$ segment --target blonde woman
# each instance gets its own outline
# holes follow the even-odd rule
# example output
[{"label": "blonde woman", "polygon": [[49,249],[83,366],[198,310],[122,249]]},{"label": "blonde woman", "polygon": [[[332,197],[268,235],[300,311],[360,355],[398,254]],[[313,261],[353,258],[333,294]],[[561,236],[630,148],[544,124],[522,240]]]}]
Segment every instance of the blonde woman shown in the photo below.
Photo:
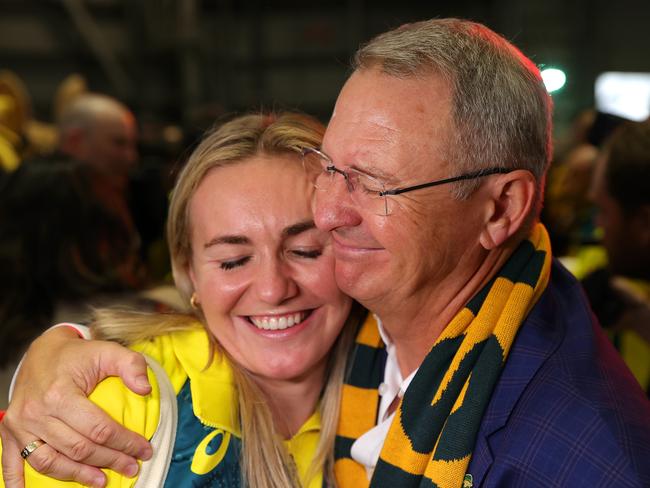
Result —
[{"label": "blonde woman", "polygon": [[[191,486],[318,487],[332,483],[333,445],[346,352],[352,339],[355,320],[349,318],[352,301],[336,287],[328,234],[315,229],[311,211],[311,187],[300,162],[300,150],[319,146],[325,128],[312,118],[295,114],[242,116],[204,137],[179,176],[170,205],[167,233],[176,287],[194,312],[187,315],[154,315],[100,311],[92,328],[94,337],[118,341],[154,359],[161,366],[176,395],[178,422],[164,487]],[[129,391],[118,378],[109,378],[99,385],[90,397],[129,428],[151,439],[158,427],[165,380],[150,373],[153,392],[144,398]],[[73,484],[49,478],[26,465],[25,478],[27,488]],[[147,481],[106,470],[108,486],[151,486]],[[160,449],[149,463],[159,461]]]}]

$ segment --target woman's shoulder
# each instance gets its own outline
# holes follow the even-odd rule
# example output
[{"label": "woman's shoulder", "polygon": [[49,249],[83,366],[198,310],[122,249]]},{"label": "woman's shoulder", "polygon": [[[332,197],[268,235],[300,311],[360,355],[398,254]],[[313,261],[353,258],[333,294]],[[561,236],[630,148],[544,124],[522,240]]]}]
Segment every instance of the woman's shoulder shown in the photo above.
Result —
[{"label": "woman's shoulder", "polygon": [[159,384],[152,370],[148,368],[148,378],[152,388],[151,392],[147,395],[140,395],[133,392],[122,382],[121,378],[112,376],[107,378],[100,382],[90,395],[89,399],[98,405],[112,418],[128,428],[150,439],[157,427],[159,416],[160,394]]},{"label": "woman's shoulder", "polygon": [[130,348],[150,357],[160,364],[170,379],[176,393],[181,389],[193,369],[206,367],[210,351],[210,341],[205,329],[199,322],[189,324],[186,328],[165,333],[146,340],[135,343]]},{"label": "woman's shoulder", "polygon": [[[148,439],[152,438],[158,426],[160,417],[160,391],[159,384],[154,373],[148,367],[148,377],[152,387],[151,393],[147,395],[138,395],[127,388],[119,377],[108,377],[99,383],[88,398],[103,409],[111,418],[127,428],[143,436]],[[82,488],[81,484],[69,481],[60,481],[40,473],[25,462],[25,486],[30,486],[43,488],[53,487]],[[107,486],[126,488],[134,486],[137,478],[128,478],[112,470],[104,469],[107,479]],[[0,486],[4,486],[0,480]]]}]

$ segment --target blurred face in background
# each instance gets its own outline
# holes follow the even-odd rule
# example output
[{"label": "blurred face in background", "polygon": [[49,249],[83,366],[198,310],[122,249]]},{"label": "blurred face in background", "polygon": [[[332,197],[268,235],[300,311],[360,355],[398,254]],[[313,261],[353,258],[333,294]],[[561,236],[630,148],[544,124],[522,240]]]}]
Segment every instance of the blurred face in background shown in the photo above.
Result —
[{"label": "blurred face in background", "polygon": [[283,156],[260,156],[209,171],[198,187],[191,200],[190,207],[192,257],[190,267],[190,277],[208,327],[220,344],[234,360],[249,371],[258,382],[273,381],[299,381],[306,378],[322,381],[328,352],[340,332],[350,310],[351,300],[338,289],[334,277],[334,262],[328,233],[319,230],[314,226],[311,208],[312,187],[305,175],[298,157]]},{"label": "blurred face in background", "polygon": [[646,205],[627,211],[609,191],[606,177],[607,167],[607,155],[603,155],[598,162],[591,190],[591,196],[597,208],[597,225],[603,229],[603,245],[607,251],[609,267],[613,274],[636,278],[650,279],[650,225],[648,218],[650,211]]},{"label": "blurred face in background", "polygon": [[90,127],[86,128],[80,146],[80,151],[77,157],[90,164],[98,171],[114,174],[126,174],[135,164],[138,158],[137,147],[137,129],[136,122],[132,114],[127,111],[114,111],[101,116]]}]

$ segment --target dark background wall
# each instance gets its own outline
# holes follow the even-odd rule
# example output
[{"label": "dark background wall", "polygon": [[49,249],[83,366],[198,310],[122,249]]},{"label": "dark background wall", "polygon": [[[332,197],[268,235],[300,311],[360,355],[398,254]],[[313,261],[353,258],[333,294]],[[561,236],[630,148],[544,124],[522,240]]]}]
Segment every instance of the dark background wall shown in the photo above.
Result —
[{"label": "dark background wall", "polygon": [[602,71],[650,71],[650,1],[632,0],[606,1],[516,0],[454,0],[439,1],[373,0],[303,1],[215,0],[0,0],[0,69],[11,69],[23,78],[32,97],[37,118],[51,120],[53,98],[57,85],[72,71],[85,75],[91,90],[105,92],[124,100],[142,120],[161,120],[184,125],[186,129],[200,129],[217,115],[255,108],[299,108],[327,119],[338,91],[347,74],[348,59],[359,44],[375,34],[408,21],[440,16],[460,16],[483,22],[512,41],[537,63],[560,66],[568,75],[566,88],[555,94],[557,131],[563,131],[577,112],[592,105],[594,79]]}]

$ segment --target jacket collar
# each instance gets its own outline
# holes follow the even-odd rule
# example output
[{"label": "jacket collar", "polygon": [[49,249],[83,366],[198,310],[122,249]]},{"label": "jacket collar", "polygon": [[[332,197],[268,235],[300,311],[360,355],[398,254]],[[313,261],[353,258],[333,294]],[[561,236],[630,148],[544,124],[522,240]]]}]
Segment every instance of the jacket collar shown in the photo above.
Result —
[{"label": "jacket collar", "polygon": [[[197,327],[177,332],[171,335],[174,352],[183,370],[189,378],[194,414],[205,425],[226,430],[236,436],[241,437],[239,398],[232,367],[224,355],[217,352],[213,360],[207,367],[210,351],[208,335],[203,326],[197,323]],[[318,409],[303,425],[298,432],[294,435],[293,439],[297,439],[301,434],[312,431],[321,431],[321,419]]]},{"label": "jacket collar", "polygon": [[194,414],[203,424],[228,431],[241,438],[241,433],[239,419],[238,394],[234,379],[232,368],[226,358],[218,352],[208,366],[210,348],[208,336],[202,325],[172,334],[172,342],[175,354],[182,368],[189,377]]}]

